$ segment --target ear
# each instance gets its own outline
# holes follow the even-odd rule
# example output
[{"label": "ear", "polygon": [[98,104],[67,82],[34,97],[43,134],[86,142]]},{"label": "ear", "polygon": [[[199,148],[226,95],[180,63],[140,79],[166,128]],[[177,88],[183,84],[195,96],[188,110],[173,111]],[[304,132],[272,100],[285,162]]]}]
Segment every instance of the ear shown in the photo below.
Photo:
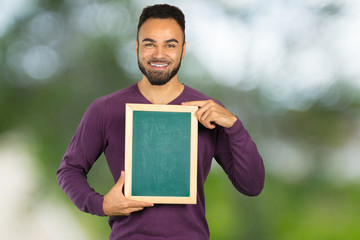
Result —
[{"label": "ear", "polygon": [[136,42],[136,47],[135,51],[136,49],[136,55],[138,52],[139,45],[137,39]]},{"label": "ear", "polygon": [[182,51],[182,55],[181,58],[183,59],[185,55],[186,49],[186,42],[184,42]]}]

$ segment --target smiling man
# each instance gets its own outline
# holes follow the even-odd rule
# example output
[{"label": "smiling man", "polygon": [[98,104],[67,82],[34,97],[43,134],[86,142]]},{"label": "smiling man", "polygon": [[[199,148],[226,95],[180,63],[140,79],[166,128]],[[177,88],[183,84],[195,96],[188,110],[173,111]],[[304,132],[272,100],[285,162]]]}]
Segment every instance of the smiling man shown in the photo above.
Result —
[{"label": "smiling man", "polygon": [[[136,49],[138,60],[139,69],[143,74],[143,78],[138,85],[140,90],[152,103],[163,104],[167,104],[183,91],[184,87],[177,79],[177,73],[181,65],[181,61],[185,54],[185,49],[186,45],[184,32],[182,28],[175,19],[169,18],[149,18],[144,14],[140,19],[138,29],[138,35],[136,43]],[[185,21],[181,21],[179,16],[179,21],[185,28]],[[167,90],[165,95],[164,89]]]},{"label": "smiling man", "polygon": [[[138,83],[106,96],[96,99],[88,108],[63,158],[58,173],[58,181],[63,190],[80,210],[101,216],[109,216],[109,222],[112,232],[109,239],[137,239],[146,240],[171,239],[208,240],[210,236],[205,214],[205,207],[204,184],[210,170],[212,160],[214,157],[228,176],[234,187],[240,192],[249,196],[256,196],[262,191],[264,180],[264,168],[262,158],[258,152],[255,144],[239,119],[219,102],[179,82],[177,78],[177,73],[185,54],[185,21],[183,13],[178,8],[164,4],[151,6],[144,9],[139,20],[136,47],[139,68],[143,75],[142,79]],[[127,199],[123,194],[123,187],[125,179],[124,166],[125,126],[125,103],[189,105],[198,106],[197,117],[199,121],[198,140],[197,204],[185,205],[163,204],[159,205]],[[106,156],[107,162],[116,184],[104,197],[89,186],[86,176],[94,163],[103,152]]]},{"label": "smiling man", "polygon": [[[184,55],[184,44],[179,45],[178,39],[169,39],[159,43],[155,40],[150,38],[144,38],[141,43],[140,46],[142,49],[140,58],[139,55],[139,44],[137,40],[137,52],[139,69],[147,79],[152,85],[164,85],[174,77],[176,76],[181,64],[181,60]],[[151,27],[152,25],[159,26],[158,24],[169,24],[169,21],[165,21],[158,19],[150,19],[145,25],[142,29],[146,27]],[[178,50],[181,49],[181,55],[179,55]]]}]

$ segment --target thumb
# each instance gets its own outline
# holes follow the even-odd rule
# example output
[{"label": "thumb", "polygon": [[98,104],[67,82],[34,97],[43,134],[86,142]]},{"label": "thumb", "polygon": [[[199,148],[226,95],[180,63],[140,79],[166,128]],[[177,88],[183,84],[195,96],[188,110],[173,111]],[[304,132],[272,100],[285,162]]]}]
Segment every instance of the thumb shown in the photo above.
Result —
[{"label": "thumb", "polygon": [[121,171],[121,175],[116,184],[114,185],[117,187],[121,189],[122,189],[125,181],[125,172],[123,171]]}]

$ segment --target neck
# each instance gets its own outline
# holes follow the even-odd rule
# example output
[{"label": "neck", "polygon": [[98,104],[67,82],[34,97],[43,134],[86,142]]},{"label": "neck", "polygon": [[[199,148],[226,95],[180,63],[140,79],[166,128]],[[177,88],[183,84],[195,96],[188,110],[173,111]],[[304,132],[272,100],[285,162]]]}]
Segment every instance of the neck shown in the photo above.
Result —
[{"label": "neck", "polygon": [[143,96],[151,102],[151,103],[156,104],[167,104],[169,103],[181,94],[184,88],[184,85],[178,82],[176,76],[167,83],[163,85],[159,86],[151,85],[147,78],[144,76],[142,80],[138,82],[138,87]]}]

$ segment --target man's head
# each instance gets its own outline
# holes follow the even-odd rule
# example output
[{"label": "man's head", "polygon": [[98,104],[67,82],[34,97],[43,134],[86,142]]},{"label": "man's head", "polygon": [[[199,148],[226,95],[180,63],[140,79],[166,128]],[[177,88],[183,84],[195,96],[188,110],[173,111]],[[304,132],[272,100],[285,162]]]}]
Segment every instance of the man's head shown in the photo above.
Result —
[{"label": "man's head", "polygon": [[183,45],[185,42],[185,17],[182,11],[178,8],[177,7],[166,4],[156,4],[158,5],[149,6],[143,9],[142,13],[140,16],[138,24],[137,35],[137,41],[138,39],[139,31],[141,27],[144,23],[147,20],[151,18],[160,19],[174,19],[178,24],[182,30],[183,34]]},{"label": "man's head", "polygon": [[186,43],[184,31],[185,27],[185,22],[183,13],[178,8],[167,5],[154,5],[144,9],[139,20],[137,41],[136,42],[136,49],[138,60],[138,64],[139,68],[145,77],[149,80],[150,84],[159,86],[167,83],[176,76],[181,65],[181,61],[184,56]]}]

